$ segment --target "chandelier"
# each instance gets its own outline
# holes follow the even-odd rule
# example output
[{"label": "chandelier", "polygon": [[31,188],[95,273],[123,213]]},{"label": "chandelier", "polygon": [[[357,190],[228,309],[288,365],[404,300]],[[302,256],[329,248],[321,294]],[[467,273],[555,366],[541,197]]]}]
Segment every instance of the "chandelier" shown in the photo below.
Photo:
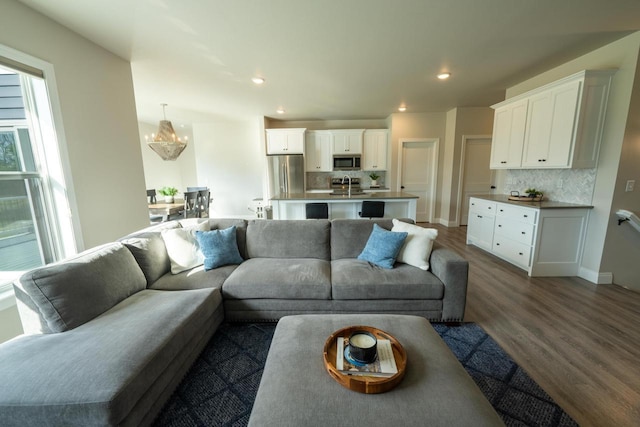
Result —
[{"label": "chandelier", "polygon": [[188,139],[186,136],[183,141],[180,137],[177,137],[170,121],[166,120],[166,115],[165,108],[168,104],[162,104],[164,120],[160,121],[157,135],[152,133],[150,140],[147,134],[145,136],[146,144],[164,160],[176,160],[186,147]]}]

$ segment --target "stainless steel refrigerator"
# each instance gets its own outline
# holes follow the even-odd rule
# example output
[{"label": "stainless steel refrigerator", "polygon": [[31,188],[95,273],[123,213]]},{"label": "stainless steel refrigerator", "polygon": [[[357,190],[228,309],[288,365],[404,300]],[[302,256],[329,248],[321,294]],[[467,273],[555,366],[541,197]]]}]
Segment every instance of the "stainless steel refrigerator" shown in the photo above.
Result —
[{"label": "stainless steel refrigerator", "polygon": [[270,193],[272,197],[287,194],[304,192],[304,159],[302,154],[297,155],[271,155],[267,156],[268,162],[270,185]]}]

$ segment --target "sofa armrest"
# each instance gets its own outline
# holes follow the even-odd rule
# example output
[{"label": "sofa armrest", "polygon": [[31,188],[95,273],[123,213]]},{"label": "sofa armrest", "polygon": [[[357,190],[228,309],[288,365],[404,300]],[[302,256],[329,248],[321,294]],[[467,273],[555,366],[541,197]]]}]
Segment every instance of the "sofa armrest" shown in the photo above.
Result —
[{"label": "sofa armrest", "polygon": [[442,312],[442,321],[462,321],[464,316],[465,309],[468,277],[468,261],[453,251],[435,243],[430,258],[430,271],[443,282],[445,288],[444,292]]}]

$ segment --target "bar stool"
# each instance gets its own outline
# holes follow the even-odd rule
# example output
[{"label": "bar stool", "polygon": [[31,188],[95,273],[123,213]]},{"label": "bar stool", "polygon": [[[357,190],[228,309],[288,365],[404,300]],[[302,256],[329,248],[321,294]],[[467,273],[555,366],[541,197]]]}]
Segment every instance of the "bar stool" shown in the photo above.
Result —
[{"label": "bar stool", "polygon": [[306,203],[306,219],[329,219],[328,210],[328,203]]},{"label": "bar stool", "polygon": [[379,218],[385,217],[384,216],[385,202],[381,201],[362,201],[362,211],[358,214],[363,218],[368,218],[370,219],[374,217]]}]

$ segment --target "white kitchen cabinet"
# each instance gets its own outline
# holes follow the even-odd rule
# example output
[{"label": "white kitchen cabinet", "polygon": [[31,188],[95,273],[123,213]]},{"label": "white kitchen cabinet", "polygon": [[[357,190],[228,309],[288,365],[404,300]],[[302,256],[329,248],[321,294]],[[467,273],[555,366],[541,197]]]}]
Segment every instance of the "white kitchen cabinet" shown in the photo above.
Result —
[{"label": "white kitchen cabinet", "polygon": [[529,108],[527,116],[527,128],[522,158],[522,168],[565,168],[571,166],[571,150],[575,139],[573,138],[577,108],[583,80],[575,80],[537,95],[533,96],[529,99]]},{"label": "white kitchen cabinet", "polygon": [[562,208],[557,202],[553,208],[535,208],[471,197],[467,233],[467,244],[473,244],[527,271],[530,276],[576,276],[578,272],[589,210],[590,206]]},{"label": "white kitchen cabinet", "polygon": [[365,130],[363,140],[363,156],[362,169],[368,171],[383,171],[387,169],[388,136],[388,131],[385,129],[375,129],[373,130]]},{"label": "white kitchen cabinet", "polygon": [[492,251],[496,207],[496,203],[487,201],[481,199],[471,198],[469,204],[469,213],[467,229],[467,244],[473,244],[488,251]]},{"label": "white kitchen cabinet", "polygon": [[350,129],[346,130],[332,130],[330,131],[332,138],[332,153],[337,155],[346,154],[361,154],[362,152],[364,129]]},{"label": "white kitchen cabinet", "polygon": [[285,128],[283,129],[266,129],[266,134],[267,154],[273,155],[282,154],[304,154],[304,144],[305,128]]},{"label": "white kitchen cabinet", "polygon": [[[585,70],[492,106],[496,110],[494,120],[494,145],[492,151],[491,168],[524,169],[555,168],[596,168],[604,124],[610,84],[615,70]],[[522,109],[516,110],[521,102],[527,102],[523,143],[520,139]],[[520,153],[520,163],[514,161]]]},{"label": "white kitchen cabinet", "polygon": [[495,169],[506,169],[519,168],[521,164],[522,152],[524,141],[528,101],[526,98],[503,106],[495,110],[492,145],[491,149],[490,168]]},{"label": "white kitchen cabinet", "polygon": [[307,131],[305,138],[305,156],[306,172],[330,172],[333,170],[332,165],[332,157],[331,134],[326,131]]},{"label": "white kitchen cabinet", "polygon": [[497,210],[494,231],[494,237],[492,251],[499,256],[527,270],[531,264],[531,257],[533,241],[535,234],[535,227],[537,210],[529,208],[518,207],[506,204],[497,204]]}]

